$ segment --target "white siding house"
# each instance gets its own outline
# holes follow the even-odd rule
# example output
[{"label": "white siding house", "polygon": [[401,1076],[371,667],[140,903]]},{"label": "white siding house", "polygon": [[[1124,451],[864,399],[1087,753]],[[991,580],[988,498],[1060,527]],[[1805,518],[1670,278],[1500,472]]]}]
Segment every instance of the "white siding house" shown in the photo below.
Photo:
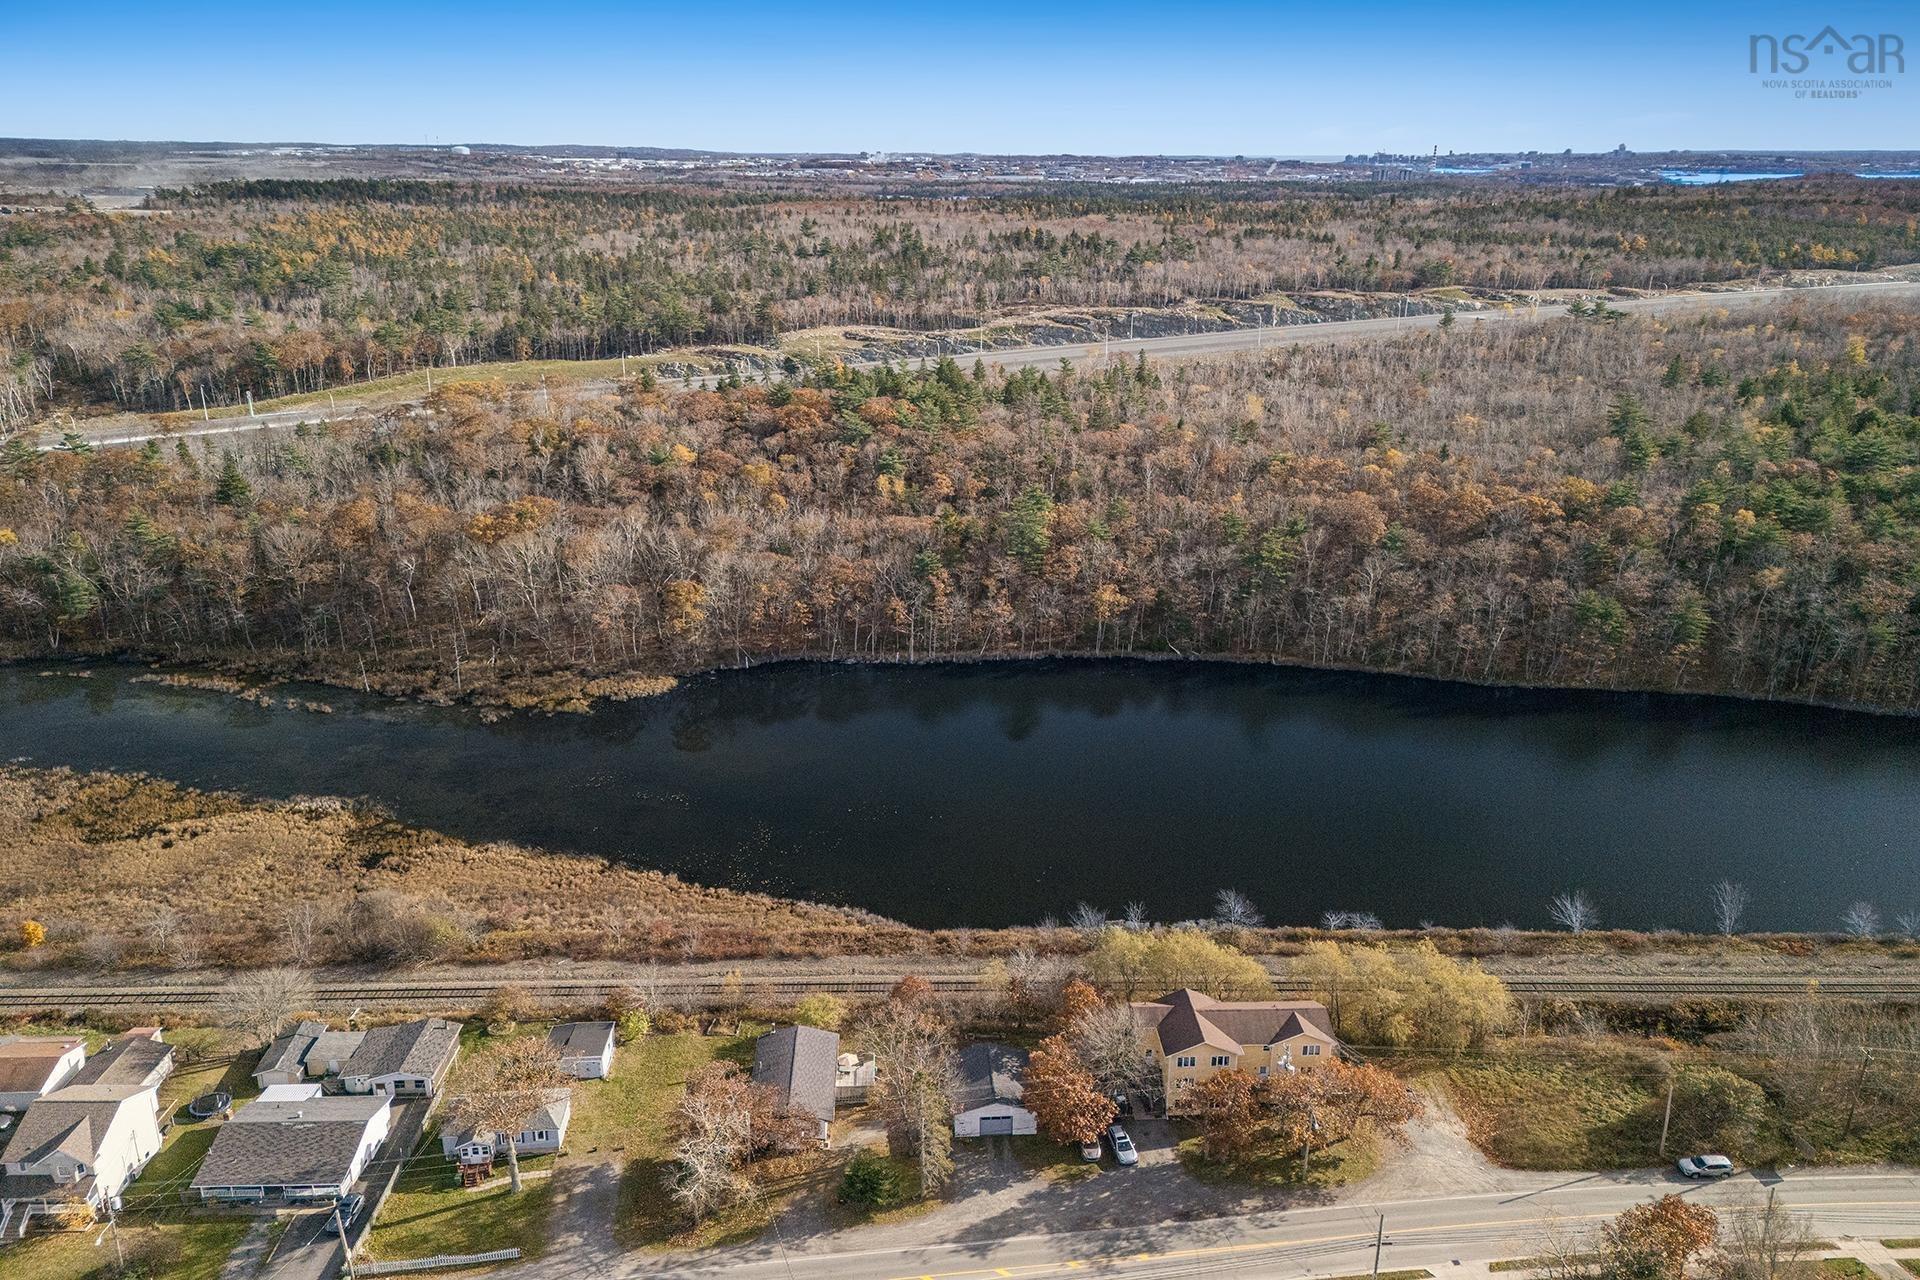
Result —
[{"label": "white siding house", "polygon": [[955,1096],[954,1132],[956,1137],[977,1137],[999,1135],[1028,1135],[1036,1133],[1036,1117],[1022,1105],[1023,1091],[1021,1080],[1028,1057],[1024,1051],[1000,1044],[982,1043],[970,1045],[960,1053],[958,1061],[960,1086]]},{"label": "white siding house", "polygon": [[611,1075],[615,1053],[616,1025],[613,1021],[564,1022],[551,1029],[548,1039],[560,1054],[562,1068],[578,1079],[604,1079]]}]

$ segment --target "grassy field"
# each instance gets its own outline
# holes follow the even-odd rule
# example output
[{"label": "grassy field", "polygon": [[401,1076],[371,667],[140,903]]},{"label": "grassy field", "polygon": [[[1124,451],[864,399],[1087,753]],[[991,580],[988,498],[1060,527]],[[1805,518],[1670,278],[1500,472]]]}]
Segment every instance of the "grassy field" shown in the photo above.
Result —
[{"label": "grassy field", "polygon": [[1205,1159],[1198,1134],[1181,1138],[1175,1153],[1188,1174],[1201,1182],[1275,1189],[1332,1188],[1361,1181],[1379,1169],[1383,1154],[1383,1143],[1371,1130],[1363,1129],[1346,1141],[1312,1153],[1310,1167],[1303,1172],[1300,1148],[1267,1142],[1257,1145],[1241,1157],[1224,1163]]},{"label": "grassy field", "polygon": [[[153,1226],[123,1226],[118,1233],[131,1269],[142,1266],[153,1280],[218,1280],[227,1258],[251,1224],[244,1220],[202,1221]],[[0,1270],[8,1280],[106,1280],[116,1274],[116,1257],[111,1237],[102,1239],[102,1228],[34,1237],[7,1247],[0,1257]]]},{"label": "grassy field", "polygon": [[[1783,1083],[1779,1065],[1665,1042],[1619,1038],[1503,1041],[1483,1055],[1461,1058],[1436,1070],[1476,1144],[1501,1165],[1532,1169],[1609,1169],[1653,1166],[1691,1152],[1719,1151],[1746,1165],[1765,1166],[1787,1160],[1828,1163],[1905,1162],[1913,1157],[1916,1139],[1899,1099],[1912,1082],[1888,1069],[1869,1080],[1854,1125],[1846,1125],[1854,1067],[1847,1061],[1822,1064]],[[1664,1155],[1660,1143],[1670,1081],[1675,1098]]]}]

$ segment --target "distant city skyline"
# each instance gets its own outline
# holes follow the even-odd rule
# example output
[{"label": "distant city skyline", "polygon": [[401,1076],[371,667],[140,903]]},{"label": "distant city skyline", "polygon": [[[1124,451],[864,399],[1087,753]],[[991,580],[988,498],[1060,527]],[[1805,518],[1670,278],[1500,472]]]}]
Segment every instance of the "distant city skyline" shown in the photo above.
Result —
[{"label": "distant city skyline", "polygon": [[[8,17],[7,77],[0,78],[0,135],[189,141],[647,146],[745,152],[1046,153],[1301,156],[1485,151],[1854,150],[1920,147],[1920,70],[1904,71],[1906,45],[1920,59],[1920,26],[1910,5],[1616,5],[1571,11],[1513,4],[1347,8],[1234,2],[1174,10],[1139,3],[1019,5],[993,0],[933,15],[862,1],[804,8],[751,0],[722,8],[587,2],[548,10],[501,3],[336,4],[323,9],[274,9],[225,0],[189,0],[160,9],[116,0],[92,6],[19,6]],[[1844,37],[1891,35],[1901,65],[1857,77],[1833,60],[1800,73],[1848,80],[1832,98],[1750,70],[1750,38],[1814,34],[1829,25]]]}]

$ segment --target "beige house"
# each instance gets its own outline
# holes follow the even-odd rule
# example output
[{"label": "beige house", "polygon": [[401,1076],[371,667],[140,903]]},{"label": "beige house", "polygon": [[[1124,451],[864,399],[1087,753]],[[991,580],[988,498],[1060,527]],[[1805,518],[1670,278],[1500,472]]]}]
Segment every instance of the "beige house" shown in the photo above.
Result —
[{"label": "beige house", "polygon": [[1316,1001],[1221,1002],[1195,990],[1181,989],[1151,1001],[1131,1003],[1145,1058],[1159,1074],[1169,1114],[1180,1112],[1182,1094],[1217,1072],[1237,1068],[1261,1080],[1280,1070],[1312,1068],[1331,1059],[1338,1048],[1327,1008]]}]

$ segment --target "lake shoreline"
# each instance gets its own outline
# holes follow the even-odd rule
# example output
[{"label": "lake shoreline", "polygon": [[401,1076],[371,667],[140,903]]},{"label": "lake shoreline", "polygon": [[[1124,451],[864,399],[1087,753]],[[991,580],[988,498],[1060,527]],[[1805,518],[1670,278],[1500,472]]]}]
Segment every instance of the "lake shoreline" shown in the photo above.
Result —
[{"label": "lake shoreline", "polygon": [[[389,671],[383,679],[370,672],[361,683],[342,673],[262,663],[162,658],[124,650],[101,654],[0,658],[0,670],[97,666],[140,667],[157,673],[259,681],[258,689],[306,685],[424,706],[471,709],[491,717],[521,713],[544,715],[591,714],[610,705],[661,696],[687,681],[801,665],[861,669],[959,669],[1054,663],[1212,667],[1336,675],[1497,694],[1527,694],[1612,701],[1649,700],[1799,709],[1920,723],[1920,708],[1695,688],[1677,689],[1630,685],[1551,684],[1432,674],[1420,671],[1240,655],[1077,650],[928,657],[856,657],[799,652],[675,670],[525,673],[508,677],[497,687],[451,698],[391,685],[407,679],[406,673]],[[594,685],[632,685],[630,692],[594,693]]]},{"label": "lake shoreline", "polygon": [[[724,978],[733,963],[751,960],[769,974],[810,971],[808,961],[847,961],[855,973],[874,960],[928,974],[969,972],[1022,950],[1071,959],[1091,945],[1089,931],[1068,926],[920,928],[849,906],[804,902],[707,886],[641,868],[611,868],[591,856],[495,841],[476,843],[394,821],[376,810],[326,796],[280,801],[229,791],[202,791],[140,774],[0,764],[0,798],[9,801],[0,833],[35,887],[14,903],[14,914],[50,925],[48,942],[29,952],[9,930],[0,939],[0,987],[43,981],[88,984],[106,973],[150,976],[284,963],[280,912],[296,900],[311,900],[336,912],[353,893],[397,894],[424,909],[485,917],[488,902],[551,896],[550,885],[590,886],[537,932],[505,920],[446,943],[447,950],[379,963],[323,951],[310,960],[341,978],[395,972],[500,979],[502,965],[530,977],[610,981],[640,963]],[[1494,972],[1585,980],[1623,974],[1814,981],[1824,973],[1905,978],[1920,969],[1920,943],[1891,936],[1863,939],[1816,931],[1770,930],[1732,935],[1674,930],[1596,929],[1588,932],[1472,927],[1330,929],[1300,922],[1243,927],[1191,921],[1251,954],[1283,962],[1314,942],[1431,943],[1444,954],[1485,962]],[[166,955],[142,928],[151,863],[234,888],[208,896],[182,919],[205,933],[191,956]],[[279,856],[296,848],[307,865],[298,880],[263,894],[238,887],[249,877],[271,876]],[[362,855],[370,836],[409,852],[369,877]],[[615,933],[606,926],[617,916],[630,926]],[[88,864],[84,875],[71,875],[76,857]]]}]

